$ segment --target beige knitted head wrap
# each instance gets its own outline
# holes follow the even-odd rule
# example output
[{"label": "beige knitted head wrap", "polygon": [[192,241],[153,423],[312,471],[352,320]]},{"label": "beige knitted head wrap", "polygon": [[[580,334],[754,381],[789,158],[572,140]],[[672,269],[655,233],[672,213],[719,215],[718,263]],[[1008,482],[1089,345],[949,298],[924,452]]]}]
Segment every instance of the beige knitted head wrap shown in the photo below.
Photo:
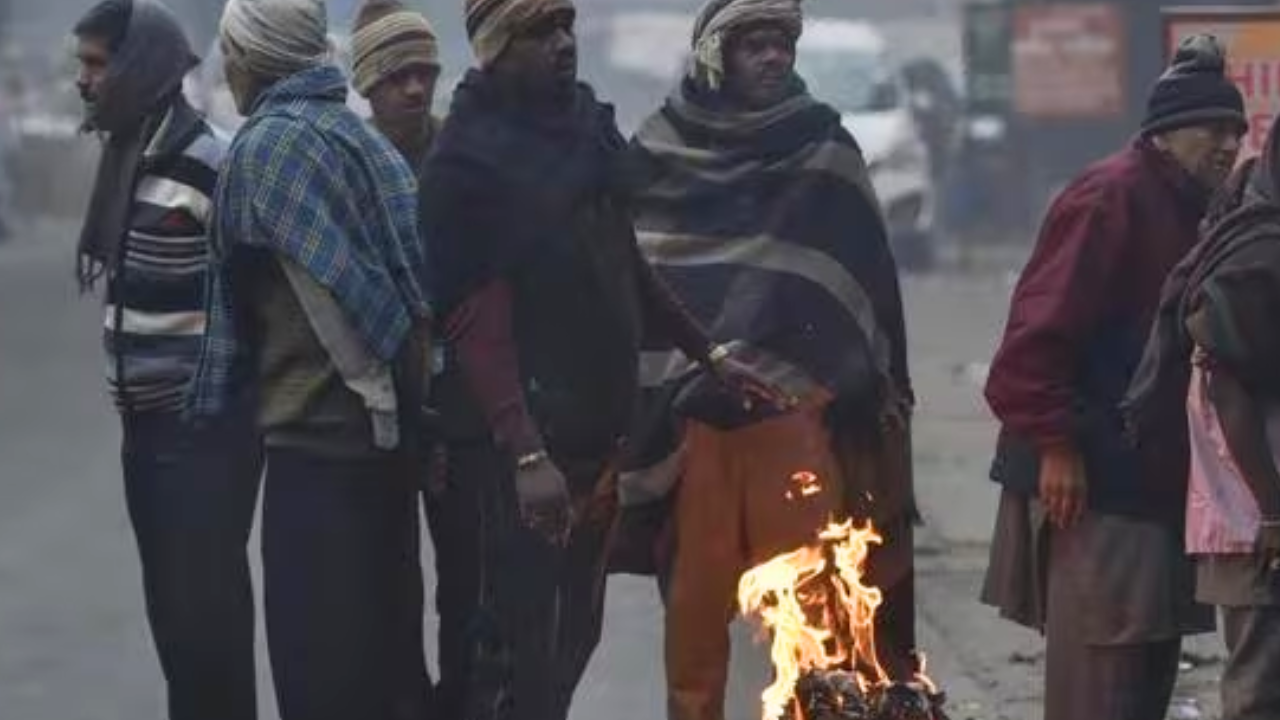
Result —
[{"label": "beige knitted head wrap", "polygon": [[693,55],[690,74],[712,89],[718,89],[723,80],[724,68],[723,47],[727,37],[732,31],[744,26],[760,23],[774,23],[782,26],[798,38],[803,30],[803,17],[800,0],[712,0],[703,7],[695,24],[693,42]]},{"label": "beige knitted head wrap", "polygon": [[353,85],[356,91],[364,96],[386,78],[408,67],[419,66],[439,68],[439,52],[437,35],[429,22],[422,14],[409,10],[397,0],[368,0],[360,11],[352,38]]},{"label": "beige knitted head wrap", "polygon": [[574,11],[572,0],[466,0],[466,26],[475,53],[481,67],[488,67],[501,55],[513,38],[532,23],[549,14],[562,11]]},{"label": "beige knitted head wrap", "polygon": [[277,80],[330,61],[331,49],[327,32],[327,13],[323,0],[229,0],[220,23],[220,36],[228,51],[227,58],[259,78]]}]

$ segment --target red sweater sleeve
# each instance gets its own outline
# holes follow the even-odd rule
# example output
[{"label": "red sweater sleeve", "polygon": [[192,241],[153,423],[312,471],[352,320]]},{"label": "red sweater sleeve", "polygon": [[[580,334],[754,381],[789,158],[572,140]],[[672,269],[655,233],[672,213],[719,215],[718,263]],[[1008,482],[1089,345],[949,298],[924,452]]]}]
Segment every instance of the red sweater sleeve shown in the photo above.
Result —
[{"label": "red sweater sleeve", "polygon": [[1014,292],[1009,319],[1003,342],[994,360],[985,392],[989,405],[1007,430],[1029,439],[1042,447],[1071,442],[1074,388],[1079,359],[1093,332],[1120,300],[1122,278],[1117,272],[1125,255],[1125,245],[1130,242],[1127,212],[1122,198],[1100,198],[1096,192],[1072,198],[1069,191],[1050,211],[1032,256]]},{"label": "red sweater sleeve", "polygon": [[542,450],[542,440],[526,404],[521,380],[517,347],[512,330],[512,304],[510,288],[505,281],[497,280],[476,291],[445,319],[445,337],[455,348],[458,361],[473,395],[479,403],[497,444],[517,456]]}]

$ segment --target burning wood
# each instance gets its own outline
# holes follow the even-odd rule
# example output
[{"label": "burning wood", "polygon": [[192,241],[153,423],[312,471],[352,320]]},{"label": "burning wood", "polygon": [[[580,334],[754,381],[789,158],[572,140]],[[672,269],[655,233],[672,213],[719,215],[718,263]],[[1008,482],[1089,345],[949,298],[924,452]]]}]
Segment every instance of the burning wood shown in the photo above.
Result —
[{"label": "burning wood", "polygon": [[921,683],[902,684],[896,683],[876,687],[864,694],[855,675],[845,671],[811,671],[805,673],[797,684],[796,701],[797,717],[803,720],[947,720],[941,708],[944,698]]},{"label": "burning wood", "polygon": [[942,696],[921,670],[912,684],[894,683],[878,661],[875,642],[875,614],[883,599],[880,590],[864,583],[866,560],[871,547],[883,541],[871,524],[859,529],[851,521],[831,524],[818,534],[817,543],[777,557],[747,572],[739,582],[738,605],[744,616],[757,617],[772,635],[771,655],[776,680],[762,694],[763,720],[941,720]]}]

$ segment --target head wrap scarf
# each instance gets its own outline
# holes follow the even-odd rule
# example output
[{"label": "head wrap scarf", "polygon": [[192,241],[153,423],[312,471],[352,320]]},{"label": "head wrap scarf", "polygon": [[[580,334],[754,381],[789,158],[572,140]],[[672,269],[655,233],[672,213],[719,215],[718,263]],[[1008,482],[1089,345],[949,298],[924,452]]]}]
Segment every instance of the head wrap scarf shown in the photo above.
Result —
[{"label": "head wrap scarf", "polygon": [[353,86],[358,93],[367,97],[371,90],[384,80],[405,68],[419,66],[439,68],[439,53],[437,35],[426,17],[420,13],[409,10],[395,0],[372,0],[363,7],[351,40]]},{"label": "head wrap scarf", "polygon": [[220,31],[229,62],[235,63],[256,77],[267,80],[278,80],[327,62],[332,54],[327,32],[327,13],[323,0],[229,0],[221,20]]},{"label": "head wrap scarf", "polygon": [[803,28],[803,16],[799,0],[711,0],[700,12],[694,28],[693,43],[693,54],[690,72],[691,77],[713,90],[718,90],[725,74],[723,51],[725,43],[731,33],[744,26],[765,23],[778,24],[795,37],[799,37]]},{"label": "head wrap scarf", "polygon": [[85,129],[107,135],[79,244],[77,275],[83,290],[89,290],[103,273],[114,266],[127,228],[132,198],[145,145],[172,99],[179,94],[184,77],[198,62],[180,25],[169,10],[153,0],[133,0],[127,29],[119,46],[112,54],[96,101],[88,108]]},{"label": "head wrap scarf", "polygon": [[475,53],[482,69],[491,66],[508,46],[513,38],[532,23],[549,14],[564,11],[574,12],[575,8],[571,0],[466,0],[466,27]]}]

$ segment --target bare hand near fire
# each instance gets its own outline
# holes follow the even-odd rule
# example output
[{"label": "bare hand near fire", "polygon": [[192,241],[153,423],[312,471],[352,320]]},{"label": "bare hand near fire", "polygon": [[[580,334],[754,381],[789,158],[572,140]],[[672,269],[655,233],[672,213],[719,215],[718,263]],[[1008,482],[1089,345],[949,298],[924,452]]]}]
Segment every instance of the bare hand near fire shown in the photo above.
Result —
[{"label": "bare hand near fire", "polygon": [[550,543],[559,547],[566,545],[573,525],[573,508],[566,478],[551,460],[548,458],[517,470],[515,481],[522,519],[527,528],[541,535]]},{"label": "bare hand near fire", "polygon": [[799,399],[784,390],[750,365],[729,354],[717,360],[712,364],[712,371],[723,384],[737,392],[742,398],[745,407],[749,409],[758,404],[765,404],[779,410],[791,409],[799,403]]},{"label": "bare hand near fire", "polygon": [[1075,525],[1081,520],[1087,506],[1088,485],[1082,460],[1077,452],[1068,447],[1054,447],[1043,452],[1039,480],[1040,498],[1052,524],[1059,529],[1067,529]]}]

